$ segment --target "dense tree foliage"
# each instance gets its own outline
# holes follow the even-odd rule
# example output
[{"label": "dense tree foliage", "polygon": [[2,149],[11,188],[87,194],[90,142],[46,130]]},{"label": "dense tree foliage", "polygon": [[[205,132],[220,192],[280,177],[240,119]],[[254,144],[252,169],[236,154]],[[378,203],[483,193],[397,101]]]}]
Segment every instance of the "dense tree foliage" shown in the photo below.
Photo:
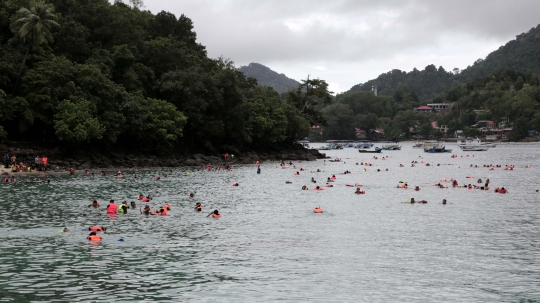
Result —
[{"label": "dense tree foliage", "polygon": [[138,146],[180,145],[203,148],[210,151],[259,147],[275,142],[291,142],[306,135],[311,121],[322,121],[320,112],[315,108],[318,103],[327,103],[329,99],[326,82],[319,80],[308,80],[296,85],[289,98],[283,98],[270,88],[258,85],[256,79],[248,78],[234,67],[232,62],[223,58],[209,59],[204,47],[197,42],[192,21],[184,15],[177,17],[173,13],[163,11],[155,15],[141,9],[142,1],[130,1],[131,7],[118,0],[112,4],[106,0],[51,0],[46,3],[23,0],[0,1],[0,138],[74,145],[97,144],[101,145],[120,144]]},{"label": "dense tree foliage", "polygon": [[[497,124],[506,121],[506,128],[513,128],[508,138],[515,141],[524,138],[530,129],[540,130],[540,80],[538,75],[531,73],[524,73],[507,70],[501,73],[497,72],[489,76],[476,79],[444,92],[432,99],[434,103],[446,102],[454,104],[445,115],[414,113],[413,109],[420,104],[417,96],[404,85],[398,86],[392,97],[382,96],[376,96],[371,92],[360,91],[344,93],[337,96],[334,104],[322,109],[325,119],[329,122],[329,126],[324,130],[326,139],[355,139],[354,128],[360,128],[367,131],[378,127],[384,129],[386,139],[403,138],[411,138],[413,134],[427,138],[432,136],[436,137],[443,135],[433,127],[432,122],[449,127],[448,133],[453,134],[457,130],[463,130],[466,136],[476,136],[480,134],[477,128],[473,127],[479,120],[490,120]],[[479,115],[475,110],[483,110]]]},{"label": "dense tree foliage", "polygon": [[247,66],[243,66],[239,68],[247,77],[251,77],[257,79],[258,83],[261,85],[272,87],[274,90],[280,94],[286,93],[292,89],[296,89],[300,83],[294,79],[288,78],[285,74],[280,74],[261,64],[257,63],[251,63]]},{"label": "dense tree foliage", "polygon": [[[438,102],[444,100],[448,102],[455,102],[451,110],[444,116],[439,119],[441,123],[451,126],[451,131],[458,129],[466,129],[480,120],[491,120],[497,123],[504,121],[514,124],[514,129],[509,139],[514,140],[522,139],[526,136],[529,129],[540,130],[540,80],[537,74],[524,73],[507,70],[501,73],[497,72],[489,76],[476,79],[453,89],[449,90],[438,96],[433,101]],[[478,115],[472,110],[485,109],[485,113]]]},{"label": "dense tree foliage", "polygon": [[529,72],[540,74],[540,25],[524,33],[519,35],[513,40],[491,53],[484,59],[479,59],[475,61],[473,65],[469,66],[461,71],[457,68],[447,72],[444,68],[431,65],[426,66],[424,70],[420,70],[414,69],[410,72],[395,70],[382,74],[378,78],[353,86],[349,92],[362,91],[371,91],[373,85],[377,85],[379,95],[392,96],[399,85],[407,85],[419,98],[423,103],[433,98],[447,89],[453,88],[478,78],[487,76],[495,72],[503,72],[507,69],[523,72]]}]

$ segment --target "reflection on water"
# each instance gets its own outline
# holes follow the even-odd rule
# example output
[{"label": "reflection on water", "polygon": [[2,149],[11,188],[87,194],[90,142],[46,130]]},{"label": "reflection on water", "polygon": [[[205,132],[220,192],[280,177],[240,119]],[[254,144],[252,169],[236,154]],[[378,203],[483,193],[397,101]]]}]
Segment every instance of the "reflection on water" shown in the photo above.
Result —
[{"label": "reflection on water", "polygon": [[[246,302],[267,301],[376,302],[536,302],[540,296],[540,205],[538,197],[539,151],[535,146],[499,146],[486,152],[470,153],[473,157],[453,148],[460,157],[453,159],[447,154],[426,154],[405,144],[402,151],[389,151],[376,156],[390,156],[387,160],[373,160],[373,154],[360,154],[354,149],[327,152],[329,156],[342,158],[345,163],[315,162],[295,163],[297,168],[281,169],[277,163],[263,163],[261,175],[256,174],[256,166],[235,167],[235,172],[210,172],[173,169],[127,172],[126,176],[137,173],[138,179],[127,178],[53,175],[49,186],[39,177],[20,178],[17,184],[1,185],[0,302],[48,301],[53,302],[193,301]],[[108,199],[133,201],[139,193],[155,196],[149,204],[154,209],[167,202],[173,208],[166,217],[142,216],[138,209],[111,218],[103,211]],[[431,185],[455,177],[461,185],[490,178],[492,188],[504,186],[510,190],[505,196],[491,190],[440,189]],[[89,225],[105,225],[110,232],[99,245],[86,240]],[[470,164],[514,164],[518,168],[513,171],[470,168]],[[323,191],[313,191],[312,176],[321,186],[332,173],[338,176],[334,186]],[[420,191],[395,188],[400,180],[422,187]],[[353,195],[355,190],[344,183],[362,183],[366,195]],[[86,207],[93,198],[103,203],[101,210]],[[411,198],[429,200],[425,205],[402,203]],[[223,215],[221,219],[205,218],[216,207]],[[432,166],[418,165],[410,167],[413,160],[430,162]],[[194,212],[195,202],[202,202],[203,213]],[[315,205],[324,208],[324,214],[313,214]],[[154,182],[155,175],[164,173],[169,177]],[[372,167],[357,166],[361,161],[373,163]],[[195,199],[187,199],[190,192],[196,192]],[[68,233],[59,232],[65,226],[72,230]],[[311,190],[301,191],[301,185],[308,185]],[[440,202],[444,197],[449,201],[444,207]],[[240,182],[240,187],[231,187],[232,182]],[[349,169],[353,174],[339,175]],[[313,173],[319,167],[323,172]]]}]

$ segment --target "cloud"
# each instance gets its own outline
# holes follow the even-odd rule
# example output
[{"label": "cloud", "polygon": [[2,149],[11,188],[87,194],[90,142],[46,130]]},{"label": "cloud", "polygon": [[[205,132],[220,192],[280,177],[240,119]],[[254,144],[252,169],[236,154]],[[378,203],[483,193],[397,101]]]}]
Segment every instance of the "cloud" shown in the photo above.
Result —
[{"label": "cloud", "polygon": [[316,73],[319,77],[346,89],[357,83],[364,82],[394,68],[410,70],[414,67],[421,69],[429,64],[442,65],[448,70],[455,67],[464,68],[519,34],[526,31],[540,23],[537,13],[540,9],[540,1],[534,0],[509,1],[505,0],[461,0],[447,1],[415,0],[411,1],[303,0],[288,1],[280,0],[185,0],[181,1],[165,0],[155,0],[146,2],[146,8],[156,13],[162,10],[170,11],[178,16],[184,14],[193,20],[199,42],[206,46],[210,57],[222,56],[233,59],[238,66],[258,62],[298,80],[310,73]]}]

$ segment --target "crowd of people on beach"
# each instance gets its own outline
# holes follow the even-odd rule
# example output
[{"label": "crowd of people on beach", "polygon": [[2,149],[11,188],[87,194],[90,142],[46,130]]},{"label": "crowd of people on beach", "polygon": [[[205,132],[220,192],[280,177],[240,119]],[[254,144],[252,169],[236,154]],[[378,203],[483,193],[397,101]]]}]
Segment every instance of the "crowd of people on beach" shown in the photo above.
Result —
[{"label": "crowd of people on beach", "polygon": [[23,161],[18,162],[16,154],[11,155],[8,151],[4,156],[4,168],[8,169],[9,168],[11,172],[15,173],[16,172],[25,172],[42,171],[46,171],[48,167],[48,157],[44,156],[36,156],[33,163],[27,163]]}]

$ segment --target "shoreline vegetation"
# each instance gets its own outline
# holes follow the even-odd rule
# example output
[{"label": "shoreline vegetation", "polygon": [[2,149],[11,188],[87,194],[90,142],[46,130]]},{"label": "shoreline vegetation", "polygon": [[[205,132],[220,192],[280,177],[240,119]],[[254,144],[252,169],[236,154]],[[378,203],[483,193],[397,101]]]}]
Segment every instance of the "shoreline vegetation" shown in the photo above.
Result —
[{"label": "shoreline vegetation", "polygon": [[0,149],[4,153],[10,150],[10,155],[16,155],[18,162],[33,163],[35,157],[39,155],[46,155],[49,159],[47,172],[38,171],[30,172],[18,172],[12,173],[10,168],[5,169],[3,161],[0,170],[0,176],[17,176],[44,174],[51,172],[68,172],[72,168],[78,171],[102,169],[107,170],[130,169],[145,169],[159,167],[175,168],[180,167],[200,167],[208,165],[224,167],[228,163],[232,165],[245,164],[254,164],[257,160],[262,162],[286,160],[299,161],[313,161],[327,157],[316,149],[307,149],[299,144],[274,144],[263,150],[255,150],[236,153],[233,160],[229,156],[229,161],[225,161],[223,155],[206,153],[199,151],[190,152],[189,150],[173,149],[166,149],[149,151],[133,150],[105,150],[99,149],[71,150],[58,148],[38,147],[32,144],[22,144],[0,144]]},{"label": "shoreline vegetation", "polygon": [[107,0],[62,2],[37,0],[26,2],[2,1],[0,7],[4,22],[0,22],[0,132],[0,152],[18,156],[16,160],[31,163],[36,156],[48,156],[50,167],[83,169],[97,167],[125,167],[188,166],[220,162],[224,153],[235,154],[237,163],[271,160],[313,160],[323,156],[297,146],[294,142],[307,136],[311,125],[327,124],[317,106],[332,102],[332,95],[325,80],[307,78],[282,97],[273,89],[258,84],[256,79],[247,77],[227,58],[209,58],[204,46],[199,43],[190,18],[164,11],[154,14],[139,7],[118,1],[111,3]]}]

